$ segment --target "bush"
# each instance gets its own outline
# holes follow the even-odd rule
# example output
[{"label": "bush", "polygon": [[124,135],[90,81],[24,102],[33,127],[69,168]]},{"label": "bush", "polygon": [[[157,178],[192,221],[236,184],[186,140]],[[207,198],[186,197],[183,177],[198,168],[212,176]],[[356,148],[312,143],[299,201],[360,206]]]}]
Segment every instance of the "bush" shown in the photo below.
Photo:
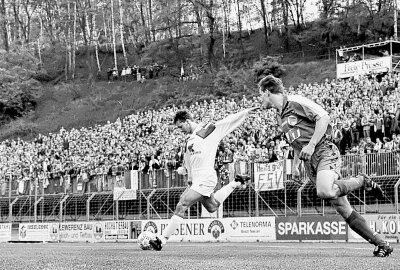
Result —
[{"label": "bush", "polygon": [[285,72],[285,68],[279,62],[279,58],[267,56],[259,61],[255,62],[253,68],[255,74],[255,78],[257,82],[263,77],[271,74],[275,76],[276,77],[281,77]]},{"label": "bush", "polygon": [[0,122],[6,122],[21,116],[26,112],[35,108],[37,102],[36,99],[41,95],[42,85],[37,80],[33,79],[34,76],[38,70],[38,61],[31,55],[29,51],[17,50],[8,52],[0,51]]},{"label": "bush", "polygon": [[216,75],[213,83],[214,87],[214,94],[217,96],[227,96],[229,97],[236,93],[247,94],[254,92],[249,89],[254,89],[254,77],[251,70],[237,69],[239,70],[229,70],[225,67],[222,67]]}]

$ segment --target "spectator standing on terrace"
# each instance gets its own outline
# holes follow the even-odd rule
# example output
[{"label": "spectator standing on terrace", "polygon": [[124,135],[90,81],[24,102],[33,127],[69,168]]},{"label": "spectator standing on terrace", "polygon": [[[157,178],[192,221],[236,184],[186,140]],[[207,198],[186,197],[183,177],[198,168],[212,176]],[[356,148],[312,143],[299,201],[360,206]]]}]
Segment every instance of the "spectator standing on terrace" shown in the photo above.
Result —
[{"label": "spectator standing on terrace", "polygon": [[208,212],[215,212],[219,206],[233,191],[237,187],[245,183],[249,179],[245,177],[238,176],[234,180],[214,193],[214,190],[217,184],[217,175],[215,169],[215,157],[219,144],[224,137],[242,124],[250,112],[254,111],[255,108],[244,110],[229,116],[215,123],[209,123],[205,125],[201,125],[195,122],[191,114],[187,110],[178,111],[175,115],[173,123],[183,132],[189,135],[185,146],[184,167],[180,169],[180,173],[188,173],[188,178],[189,186],[183,193],[176,207],[175,213],[171,218],[169,223],[162,235],[157,236],[156,240],[151,240],[150,243],[154,250],[161,250],[169,238],[175,231],[183,220],[185,213],[190,206],[197,202],[201,202]]},{"label": "spectator standing on terrace", "polygon": [[290,145],[292,145],[295,152],[295,163],[294,167],[295,175],[299,175],[298,169],[299,163],[299,159],[304,161],[304,166],[308,176],[315,183],[318,196],[323,199],[331,201],[335,209],[345,220],[348,224],[350,228],[376,247],[373,254],[378,257],[384,257],[388,256],[392,253],[393,249],[380,235],[372,231],[363,217],[352,209],[346,195],[353,191],[363,187],[373,195],[379,198],[383,196],[383,192],[381,188],[367,176],[363,175],[345,180],[341,179],[341,157],[337,148],[332,142],[327,139],[327,135],[331,133],[330,118],[329,114],[323,108],[312,101],[300,95],[286,95],[281,80],[269,74],[259,82],[259,87],[262,103],[262,107],[268,109],[273,108],[277,109],[280,117],[280,125]]}]

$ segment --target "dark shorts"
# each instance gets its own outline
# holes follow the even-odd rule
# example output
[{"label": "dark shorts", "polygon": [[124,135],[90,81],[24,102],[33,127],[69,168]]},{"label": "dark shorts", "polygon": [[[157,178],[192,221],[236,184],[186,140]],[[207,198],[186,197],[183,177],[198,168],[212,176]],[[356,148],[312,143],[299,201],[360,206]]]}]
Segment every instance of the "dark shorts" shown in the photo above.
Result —
[{"label": "dark shorts", "polygon": [[311,181],[316,182],[316,178],[318,171],[324,170],[328,170],[335,171],[339,177],[340,180],[341,176],[341,168],[342,162],[339,150],[333,142],[326,140],[322,144],[318,145],[313,154],[310,161],[304,162],[305,170]]}]

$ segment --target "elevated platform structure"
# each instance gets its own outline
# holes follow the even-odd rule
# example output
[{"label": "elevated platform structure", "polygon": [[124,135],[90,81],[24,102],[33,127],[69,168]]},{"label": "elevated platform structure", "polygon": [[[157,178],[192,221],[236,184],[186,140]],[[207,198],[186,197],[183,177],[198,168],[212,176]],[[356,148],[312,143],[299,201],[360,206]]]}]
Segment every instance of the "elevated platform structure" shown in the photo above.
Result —
[{"label": "elevated platform structure", "polygon": [[343,47],[336,50],[336,78],[346,78],[369,74],[380,74],[395,71],[400,71],[400,41],[389,40],[373,43],[360,45],[351,47]]}]

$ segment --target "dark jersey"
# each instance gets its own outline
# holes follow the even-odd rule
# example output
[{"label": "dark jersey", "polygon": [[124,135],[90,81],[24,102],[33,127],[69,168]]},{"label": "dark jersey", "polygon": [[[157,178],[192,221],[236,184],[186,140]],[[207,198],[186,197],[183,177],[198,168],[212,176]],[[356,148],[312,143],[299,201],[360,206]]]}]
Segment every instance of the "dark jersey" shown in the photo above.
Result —
[{"label": "dark jersey", "polygon": [[[281,128],[284,133],[286,138],[293,148],[296,153],[300,153],[303,147],[307,145],[314,134],[316,123],[321,117],[329,113],[319,105],[312,101],[302,96],[296,95],[288,95],[284,97],[282,111],[280,116],[281,118]],[[332,129],[330,125],[329,125],[325,134],[317,145],[321,144],[331,132]]]}]

